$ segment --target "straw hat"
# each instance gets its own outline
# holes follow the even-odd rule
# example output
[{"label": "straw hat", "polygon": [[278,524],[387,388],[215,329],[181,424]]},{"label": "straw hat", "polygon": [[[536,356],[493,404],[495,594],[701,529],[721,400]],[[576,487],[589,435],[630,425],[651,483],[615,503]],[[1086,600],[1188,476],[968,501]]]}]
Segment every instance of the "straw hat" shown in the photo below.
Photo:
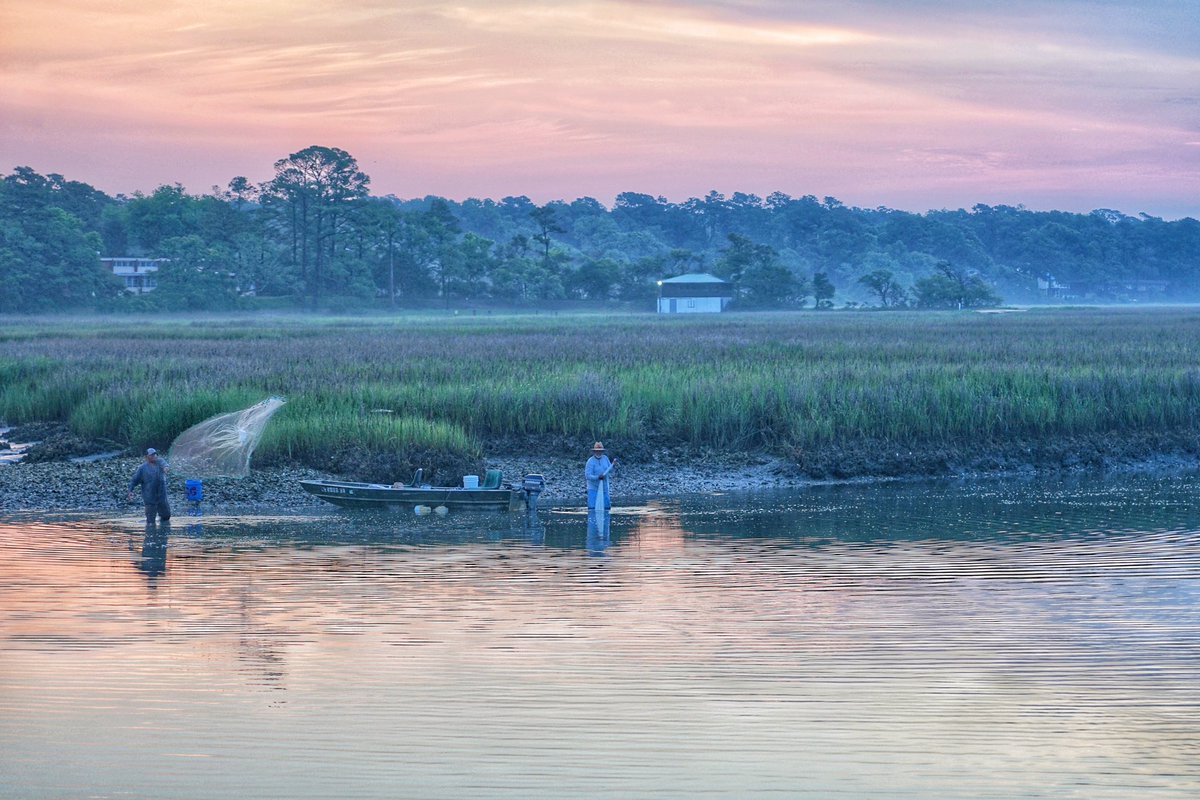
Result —
[{"label": "straw hat", "polygon": [[592,449],[593,452],[604,452],[605,448],[601,442],[595,442]]}]

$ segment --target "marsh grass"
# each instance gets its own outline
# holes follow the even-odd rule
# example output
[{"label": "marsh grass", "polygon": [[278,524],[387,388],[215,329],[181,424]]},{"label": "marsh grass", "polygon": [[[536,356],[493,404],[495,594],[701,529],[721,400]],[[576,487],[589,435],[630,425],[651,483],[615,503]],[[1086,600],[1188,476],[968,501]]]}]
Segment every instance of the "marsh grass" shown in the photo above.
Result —
[{"label": "marsh grass", "polygon": [[474,457],[488,438],[551,435],[587,442],[599,438],[783,451],[857,442],[889,441],[915,447],[1132,431],[1189,431],[1200,428],[1200,310],[1046,310],[1020,314],[802,313],[667,319],[652,316],[341,319],[86,321],[36,320],[0,328],[0,417],[9,423],[62,419],[83,435],[113,439],[138,447],[165,444],[194,422],[278,394],[290,399],[268,429],[259,453],[316,464],[332,449],[354,446],[378,453],[417,448]]}]

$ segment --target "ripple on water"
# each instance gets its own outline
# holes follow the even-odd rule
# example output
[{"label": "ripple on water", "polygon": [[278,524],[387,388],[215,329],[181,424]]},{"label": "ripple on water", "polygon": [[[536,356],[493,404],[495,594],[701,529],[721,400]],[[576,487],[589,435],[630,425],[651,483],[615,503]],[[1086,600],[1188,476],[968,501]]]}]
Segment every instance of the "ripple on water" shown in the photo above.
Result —
[{"label": "ripple on water", "polygon": [[177,519],[169,534],[148,534],[126,519],[28,518],[0,524],[0,794],[20,796],[297,797],[759,796],[938,797],[1195,797],[1200,787],[1200,521],[1191,504],[1195,480],[884,486],[648,502],[616,510],[605,529],[582,513],[545,514],[532,526],[516,516],[420,518],[329,513],[302,517]]}]

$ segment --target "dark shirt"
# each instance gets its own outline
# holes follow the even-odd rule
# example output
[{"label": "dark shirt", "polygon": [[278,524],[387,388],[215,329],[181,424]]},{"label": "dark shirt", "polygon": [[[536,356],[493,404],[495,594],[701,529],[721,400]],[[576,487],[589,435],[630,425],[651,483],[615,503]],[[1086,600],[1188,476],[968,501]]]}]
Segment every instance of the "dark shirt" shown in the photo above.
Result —
[{"label": "dark shirt", "polygon": [[166,470],[166,463],[160,460],[157,464],[152,465],[148,462],[143,462],[134,474],[129,487],[129,492],[140,484],[144,504],[150,505],[162,502],[167,499]]}]

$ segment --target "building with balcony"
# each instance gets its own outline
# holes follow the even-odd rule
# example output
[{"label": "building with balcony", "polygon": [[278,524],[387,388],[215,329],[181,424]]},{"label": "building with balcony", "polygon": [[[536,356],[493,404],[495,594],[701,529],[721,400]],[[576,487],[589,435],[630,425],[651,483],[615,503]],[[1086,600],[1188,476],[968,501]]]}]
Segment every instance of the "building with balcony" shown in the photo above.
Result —
[{"label": "building with balcony", "polygon": [[110,271],[114,275],[124,281],[126,291],[133,294],[144,294],[154,290],[157,286],[156,275],[160,265],[168,259],[125,257],[100,258],[101,266]]}]

